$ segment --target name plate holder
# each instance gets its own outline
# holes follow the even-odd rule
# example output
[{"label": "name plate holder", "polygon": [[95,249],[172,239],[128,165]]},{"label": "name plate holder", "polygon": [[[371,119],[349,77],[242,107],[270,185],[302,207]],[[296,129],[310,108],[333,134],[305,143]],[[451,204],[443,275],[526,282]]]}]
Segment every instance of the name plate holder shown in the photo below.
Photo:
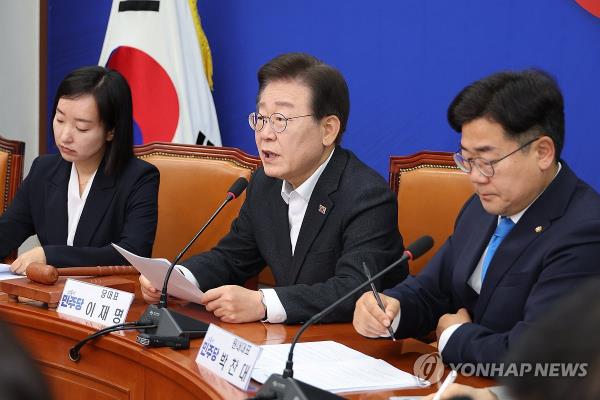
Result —
[{"label": "name plate holder", "polygon": [[254,366],[260,355],[262,348],[219,327],[213,324],[210,324],[201,347],[196,358],[196,364],[204,367],[245,392],[248,388]]},{"label": "name plate holder", "polygon": [[[4,281],[0,281],[0,291],[6,293],[9,301],[17,302],[20,297],[40,302],[52,310],[56,309],[64,288],[65,283],[68,278],[60,276],[55,284],[51,285],[47,285],[34,282],[25,277],[21,278]],[[80,280],[98,285],[135,293],[135,281],[121,276],[100,276],[102,277],[76,278]]]},{"label": "name plate holder", "polygon": [[67,279],[60,299],[58,303],[57,312],[61,314],[79,318],[87,321],[105,326],[115,325],[125,321],[130,307],[134,299],[134,294],[129,292],[101,286],[78,280],[72,279]]}]

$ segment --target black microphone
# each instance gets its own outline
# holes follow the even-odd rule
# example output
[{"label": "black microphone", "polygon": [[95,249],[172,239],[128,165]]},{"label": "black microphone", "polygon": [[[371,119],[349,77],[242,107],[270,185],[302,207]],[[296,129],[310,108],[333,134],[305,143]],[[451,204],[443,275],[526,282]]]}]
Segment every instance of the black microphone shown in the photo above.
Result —
[{"label": "black microphone", "polygon": [[203,337],[208,328],[208,324],[185,315],[168,310],[167,305],[168,293],[167,295],[168,282],[172,272],[177,263],[196,240],[204,231],[225,206],[232,200],[240,196],[246,188],[248,184],[248,180],[240,176],[232,185],[228,191],[226,198],[208,220],[178,255],[172,263],[166,273],[158,305],[149,305],[140,320],[147,322],[147,325],[155,325],[155,327],[145,329],[144,333],[140,333],[136,339],[138,343],[150,347],[171,347],[177,349],[188,349],[190,338]]},{"label": "black microphone", "polygon": [[69,350],[69,358],[76,363],[80,360],[80,350],[88,342],[111,332],[122,330],[144,329],[145,333],[138,334],[137,342],[150,347],[158,347],[167,346],[179,349],[189,348],[189,339],[204,336],[208,328],[208,324],[178,313],[167,310],[167,291],[168,281],[175,265],[199,236],[209,225],[227,203],[236,198],[245,190],[248,184],[247,179],[240,177],[231,186],[224,201],[192,239],[179,254],[171,265],[166,274],[161,294],[159,305],[150,305],[139,320],[135,322],[123,323],[106,327],[92,334],[80,341]]},{"label": "black microphone", "polygon": [[317,399],[341,399],[341,397],[303,382],[293,379],[293,354],[294,348],[302,333],[309,327],[320,320],[341,304],[365,287],[381,277],[400,264],[406,261],[411,261],[417,259],[433,247],[434,242],[431,236],[422,236],[406,248],[401,258],[394,262],[378,273],[309,319],[298,331],[292,340],[288,357],[283,375],[276,374],[272,374],[257,393],[254,399],[296,399],[300,400]]},{"label": "black microphone", "polygon": [[234,182],[228,191],[227,198],[226,202],[232,200],[236,199],[238,197],[243,193],[246,188],[248,184],[248,180],[243,177],[240,177]]},{"label": "black microphone", "polygon": [[165,277],[161,293],[159,304],[159,308],[167,308],[167,288],[169,279],[172,271],[178,262],[196,240],[204,231],[225,206],[227,204],[232,200],[240,196],[246,188],[249,182],[243,177],[239,177],[232,185],[229,190],[225,199],[204,225],[177,256],[169,268]]}]

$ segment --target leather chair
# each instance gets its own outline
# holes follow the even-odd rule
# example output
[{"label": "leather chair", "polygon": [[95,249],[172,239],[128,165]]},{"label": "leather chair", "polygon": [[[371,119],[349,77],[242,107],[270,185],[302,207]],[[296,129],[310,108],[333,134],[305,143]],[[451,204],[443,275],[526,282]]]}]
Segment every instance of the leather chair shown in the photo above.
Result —
[{"label": "leather chair", "polygon": [[[20,141],[11,140],[0,137],[0,188],[2,195],[0,198],[0,213],[4,212],[14,197],[21,182],[22,182],[23,174],[25,143]],[[8,263],[16,258],[17,254],[16,250],[4,259],[4,263]]]},{"label": "leather chair", "polygon": [[398,225],[406,246],[423,235],[430,235],[434,240],[434,247],[427,253],[415,261],[410,263],[410,274],[415,275],[422,269],[451,234],[454,228],[455,220],[465,202],[474,192],[473,188],[467,175],[456,166],[451,153],[424,151],[408,156],[390,156],[390,186],[397,195],[398,203]]},{"label": "leather chair", "polygon": [[0,211],[4,212],[14,197],[21,182],[23,177],[23,169],[24,159],[25,143],[20,141],[10,140],[0,137],[0,187],[3,194],[0,200]]},{"label": "leather chair", "polygon": [[[135,147],[134,152],[136,156],[155,165],[160,170],[160,181],[158,205],[159,209],[157,232],[153,252],[153,257],[165,258],[172,261],[224,200],[231,185],[239,176],[249,179],[260,163],[259,159],[234,148],[205,146],[155,142]],[[245,197],[245,193],[238,198],[232,201],[225,207],[182,259],[210,249],[229,231],[231,223],[238,214]]]}]

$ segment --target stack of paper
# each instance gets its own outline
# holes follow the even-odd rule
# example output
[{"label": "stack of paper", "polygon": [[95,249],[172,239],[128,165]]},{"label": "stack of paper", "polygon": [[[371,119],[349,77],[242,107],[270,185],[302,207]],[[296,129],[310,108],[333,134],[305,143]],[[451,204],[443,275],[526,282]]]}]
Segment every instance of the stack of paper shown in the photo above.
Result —
[{"label": "stack of paper", "polygon": [[[295,346],[294,353],[294,378],[325,390],[332,392],[344,392],[419,387],[425,385],[417,377],[396,368],[382,360],[371,357],[334,341],[300,343]],[[261,345],[263,350],[253,370],[252,378],[261,383],[265,382],[272,373],[281,374],[285,366],[289,350],[291,344]]]},{"label": "stack of paper", "polygon": [[13,274],[10,270],[10,265],[6,264],[0,264],[0,280],[7,280],[11,279],[22,278],[23,276],[24,275]]}]

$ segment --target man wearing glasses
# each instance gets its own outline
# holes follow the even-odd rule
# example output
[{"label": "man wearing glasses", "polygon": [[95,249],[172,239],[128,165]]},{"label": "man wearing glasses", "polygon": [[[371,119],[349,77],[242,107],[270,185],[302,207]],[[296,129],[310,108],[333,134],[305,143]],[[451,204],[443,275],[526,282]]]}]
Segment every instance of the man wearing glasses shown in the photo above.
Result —
[{"label": "man wearing glasses", "polygon": [[[383,178],[356,158],[354,154],[339,146],[349,115],[349,97],[347,85],[340,72],[307,54],[291,53],[277,57],[260,68],[258,75],[259,88],[256,109],[248,118],[263,166],[255,173],[248,186],[246,199],[230,231],[213,250],[186,259],[180,271],[206,292],[199,301],[224,322],[243,322],[258,321],[296,323],[305,321],[366,280],[362,267],[364,261],[374,273],[401,257],[403,249],[402,239],[398,231],[396,199]],[[276,283],[276,288],[253,291],[240,286],[249,278],[258,274],[266,264],[272,269]],[[351,321],[354,303],[348,302],[324,319],[330,321]],[[147,302],[157,302],[160,294],[141,276],[142,291]],[[391,286],[405,278],[408,269],[405,264],[389,276],[383,288]]]},{"label": "man wearing glasses", "polygon": [[389,336],[387,327],[391,326],[397,337],[420,337],[435,329],[438,337],[438,347],[444,361],[450,363],[501,362],[516,339],[561,297],[576,290],[577,286],[592,276],[600,274],[600,196],[588,185],[580,180],[560,157],[564,141],[563,97],[555,81],[545,73],[537,70],[497,73],[468,86],[459,93],[448,109],[448,120],[453,129],[461,133],[460,150],[453,156],[459,168],[469,175],[476,194],[468,200],[457,218],[453,234],[418,276],[410,277],[381,296],[386,307],[385,312],[380,309],[372,296],[364,295],[357,301],[353,323],[358,332],[367,337]]}]

